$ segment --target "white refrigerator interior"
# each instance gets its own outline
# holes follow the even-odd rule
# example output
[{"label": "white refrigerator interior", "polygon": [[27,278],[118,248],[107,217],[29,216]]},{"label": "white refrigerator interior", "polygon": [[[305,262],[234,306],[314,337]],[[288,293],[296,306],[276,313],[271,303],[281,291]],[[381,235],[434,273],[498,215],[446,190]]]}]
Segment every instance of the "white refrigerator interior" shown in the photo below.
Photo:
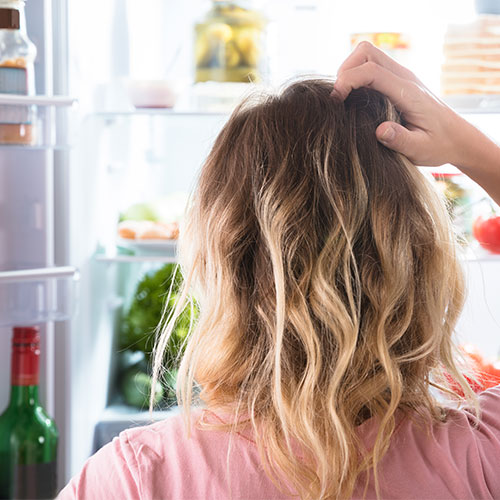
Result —
[{"label": "white refrigerator interior", "polygon": [[[73,322],[74,328],[71,368],[71,403],[74,429],[71,441],[72,473],[76,472],[94,447],[96,423],[101,420],[116,421],[118,430],[127,417],[133,423],[149,423],[148,414],[106,414],[105,409],[112,399],[113,355],[116,351],[114,334],[123,302],[124,289],[133,287],[148,265],[156,266],[155,257],[133,257],[116,254],[116,214],[128,204],[192,188],[198,170],[214,139],[227,117],[223,115],[163,114],[142,111],[133,114],[106,112],[87,118],[82,127],[81,141],[94,146],[75,150],[75,166],[70,186],[72,223],[72,256],[81,273],[79,310]],[[463,260],[468,292],[465,309],[457,327],[457,341],[476,345],[485,356],[496,357],[500,352],[500,257],[490,255],[475,245]],[[470,115],[469,119],[489,132],[500,118],[495,115]]]},{"label": "white refrigerator interior", "polygon": [[[500,255],[492,255],[482,249],[474,242],[463,262],[467,288],[467,297],[465,306],[457,328],[457,339],[462,343],[469,343],[475,345],[483,355],[493,359],[500,358]],[[470,113],[464,113],[463,116],[479,128],[498,144],[500,140],[500,108],[497,112],[480,114]],[[485,194],[481,189],[477,188],[480,197]]]}]

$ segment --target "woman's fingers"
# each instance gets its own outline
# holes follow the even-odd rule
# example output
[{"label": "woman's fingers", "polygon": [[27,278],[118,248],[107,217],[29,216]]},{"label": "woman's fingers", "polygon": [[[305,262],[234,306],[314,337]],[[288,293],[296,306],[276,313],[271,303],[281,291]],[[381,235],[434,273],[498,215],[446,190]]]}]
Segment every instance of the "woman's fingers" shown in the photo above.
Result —
[{"label": "woman's fingers", "polygon": [[344,100],[350,93],[354,89],[365,87],[371,88],[378,91],[387,96],[402,113],[415,111],[415,103],[420,100],[422,92],[417,83],[407,80],[396,75],[386,68],[372,61],[368,61],[358,66],[343,71],[338,77],[334,85],[334,92],[340,99]]},{"label": "woman's fingers", "polygon": [[356,67],[371,61],[389,70],[395,75],[405,79],[419,83],[418,79],[411,71],[397,63],[397,62],[381,50],[368,42],[364,41],[359,43],[353,51],[343,63],[340,67],[336,75],[339,76],[345,71]]},{"label": "woman's fingers", "polygon": [[408,70],[400,65],[369,43],[361,43],[346,60],[339,70],[332,94],[343,100],[355,89],[366,87],[376,90],[388,97],[391,102],[403,115],[405,126],[390,122],[381,123],[376,131],[377,138],[381,143],[394,150],[403,154],[415,164],[433,166],[449,162],[455,157],[460,145],[456,140],[454,130],[461,127],[459,118],[455,113],[436,97]]},{"label": "woman's fingers", "polygon": [[404,155],[412,161],[417,160],[419,157],[422,150],[425,146],[426,134],[418,130],[411,131],[397,123],[391,122],[384,122],[376,128],[376,137],[381,143],[387,147]]}]

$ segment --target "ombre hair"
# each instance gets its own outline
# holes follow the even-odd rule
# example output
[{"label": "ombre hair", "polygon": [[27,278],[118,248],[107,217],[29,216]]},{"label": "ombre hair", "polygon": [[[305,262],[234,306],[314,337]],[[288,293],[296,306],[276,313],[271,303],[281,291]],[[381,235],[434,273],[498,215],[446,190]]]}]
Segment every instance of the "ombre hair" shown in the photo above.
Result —
[{"label": "ombre hair", "polygon": [[[190,203],[180,254],[185,283],[176,311],[166,320],[156,347],[154,378],[160,377],[163,353],[176,319],[193,293],[200,307],[199,318],[188,337],[178,376],[177,395],[188,422],[193,398],[212,410],[231,416],[224,427],[230,432],[246,426],[252,431],[265,471],[280,489],[303,498],[350,498],[359,479],[373,471],[378,495],[377,466],[389,446],[397,412],[412,418],[427,416],[434,423],[447,418],[438,394],[453,393],[446,381],[451,377],[460,384],[468,402],[477,406],[473,393],[458,368],[452,335],[464,301],[464,281],[455,248],[454,236],[444,203],[421,172],[403,156],[379,144],[374,129],[385,120],[401,121],[397,111],[383,95],[370,89],[354,90],[344,102],[330,96],[334,84],[326,78],[294,82],[277,93],[253,95],[238,106],[216,140],[202,169]],[[367,450],[359,436],[357,427],[371,417],[379,423],[375,444]]]}]

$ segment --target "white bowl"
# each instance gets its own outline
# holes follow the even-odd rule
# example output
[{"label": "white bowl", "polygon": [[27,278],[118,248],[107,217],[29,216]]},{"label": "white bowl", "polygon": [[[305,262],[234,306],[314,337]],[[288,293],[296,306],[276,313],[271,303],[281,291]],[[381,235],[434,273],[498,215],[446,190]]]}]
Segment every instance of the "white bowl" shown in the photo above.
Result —
[{"label": "white bowl", "polygon": [[128,84],[128,90],[130,99],[133,105],[137,108],[171,108],[174,106],[177,99],[177,93],[175,85],[171,81],[165,80],[131,80]]}]

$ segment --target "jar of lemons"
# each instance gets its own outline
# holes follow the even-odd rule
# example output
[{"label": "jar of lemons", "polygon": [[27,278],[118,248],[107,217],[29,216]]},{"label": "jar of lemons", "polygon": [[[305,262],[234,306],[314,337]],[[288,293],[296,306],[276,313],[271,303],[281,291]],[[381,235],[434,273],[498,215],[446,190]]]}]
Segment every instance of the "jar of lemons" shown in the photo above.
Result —
[{"label": "jar of lemons", "polygon": [[266,31],[267,21],[264,15],[249,1],[236,1],[212,0],[211,7],[202,20],[195,25],[195,82],[202,82],[212,81],[219,82],[247,82],[258,83],[262,81],[265,71],[266,49]]}]

